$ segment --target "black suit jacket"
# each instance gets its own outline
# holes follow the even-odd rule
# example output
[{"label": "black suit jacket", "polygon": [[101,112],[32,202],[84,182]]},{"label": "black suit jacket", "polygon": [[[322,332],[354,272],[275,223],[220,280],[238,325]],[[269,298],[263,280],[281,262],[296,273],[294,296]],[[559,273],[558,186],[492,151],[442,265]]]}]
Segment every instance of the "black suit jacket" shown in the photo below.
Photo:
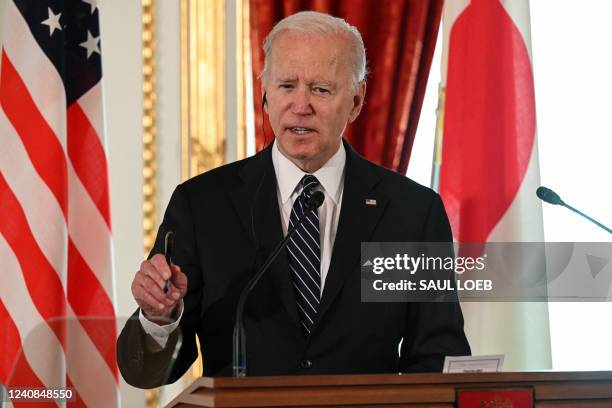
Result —
[{"label": "black suit jacket", "polygon": [[[360,243],[364,241],[452,241],[451,230],[442,202],[436,193],[400,175],[366,161],[345,142],[347,152],[344,188],[338,228],[318,315],[308,339],[302,333],[286,252],[282,252],[248,298],[245,317],[249,375],[327,374],[441,371],[444,355],[468,355],[470,349],[464,334],[461,310],[457,303],[365,303],[360,300]],[[145,334],[135,313],[125,326],[118,340],[118,361],[121,373],[129,384],[147,388],[174,381],[184,373],[197,356],[195,337],[199,337],[204,363],[204,376],[231,375],[232,353],[232,335],[236,303],[241,290],[257,268],[283,236],[276,187],[276,178],[269,147],[253,157],[218,168],[193,178],[177,187],[168,206],[151,254],[163,252],[163,238],[168,229],[175,233],[175,261],[188,276],[188,291],[184,301],[184,312],[180,325],[182,342],[175,365],[168,367],[172,347],[178,339],[176,332],[171,336],[167,348],[154,354],[145,345]],[[365,199],[376,199],[376,205],[365,205]]]}]

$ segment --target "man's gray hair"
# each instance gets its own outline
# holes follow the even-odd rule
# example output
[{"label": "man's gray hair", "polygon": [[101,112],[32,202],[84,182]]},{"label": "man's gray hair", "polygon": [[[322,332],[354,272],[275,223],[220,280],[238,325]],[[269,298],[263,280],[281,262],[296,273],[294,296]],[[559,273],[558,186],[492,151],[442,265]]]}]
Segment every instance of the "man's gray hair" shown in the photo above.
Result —
[{"label": "man's gray hair", "polygon": [[352,76],[353,86],[356,88],[359,82],[365,79],[367,72],[365,47],[361,35],[356,27],[352,26],[343,19],[323,13],[312,11],[303,11],[286,17],[277,23],[265,39],[263,47],[265,56],[262,77],[266,78],[270,68],[270,59],[273,43],[279,33],[286,31],[297,32],[310,35],[333,34],[338,34],[343,35],[350,41],[350,67],[352,71]]}]

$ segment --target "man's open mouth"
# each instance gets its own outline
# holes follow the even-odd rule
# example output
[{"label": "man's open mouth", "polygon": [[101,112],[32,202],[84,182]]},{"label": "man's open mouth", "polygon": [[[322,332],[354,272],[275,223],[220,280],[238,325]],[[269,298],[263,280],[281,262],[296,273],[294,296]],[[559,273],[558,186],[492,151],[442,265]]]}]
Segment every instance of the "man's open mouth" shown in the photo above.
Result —
[{"label": "man's open mouth", "polygon": [[315,130],[311,128],[301,127],[292,127],[288,128],[291,132],[299,135],[308,134],[306,133],[314,132]]}]

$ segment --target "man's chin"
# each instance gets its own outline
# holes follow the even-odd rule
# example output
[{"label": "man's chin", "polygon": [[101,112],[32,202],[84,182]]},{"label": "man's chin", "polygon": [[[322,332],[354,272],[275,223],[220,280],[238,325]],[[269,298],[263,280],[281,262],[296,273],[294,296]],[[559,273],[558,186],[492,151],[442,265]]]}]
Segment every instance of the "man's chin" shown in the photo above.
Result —
[{"label": "man's chin", "polygon": [[316,149],[313,143],[291,143],[281,147],[281,151],[289,158],[295,160],[300,160],[300,161],[313,159],[316,155]]},{"label": "man's chin", "polygon": [[310,151],[296,150],[298,151],[290,151],[288,155],[290,157],[287,157],[293,161],[306,162],[311,161],[315,159],[315,154],[314,154]]}]

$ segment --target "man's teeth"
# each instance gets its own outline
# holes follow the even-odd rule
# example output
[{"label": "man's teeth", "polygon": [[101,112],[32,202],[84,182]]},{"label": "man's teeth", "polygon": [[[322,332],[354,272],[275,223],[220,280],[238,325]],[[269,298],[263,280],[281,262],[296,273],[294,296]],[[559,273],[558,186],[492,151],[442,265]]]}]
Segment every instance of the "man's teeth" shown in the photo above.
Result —
[{"label": "man's teeth", "polygon": [[301,127],[295,127],[290,129],[293,130],[291,131],[298,133],[305,133],[310,131],[310,129]]}]

